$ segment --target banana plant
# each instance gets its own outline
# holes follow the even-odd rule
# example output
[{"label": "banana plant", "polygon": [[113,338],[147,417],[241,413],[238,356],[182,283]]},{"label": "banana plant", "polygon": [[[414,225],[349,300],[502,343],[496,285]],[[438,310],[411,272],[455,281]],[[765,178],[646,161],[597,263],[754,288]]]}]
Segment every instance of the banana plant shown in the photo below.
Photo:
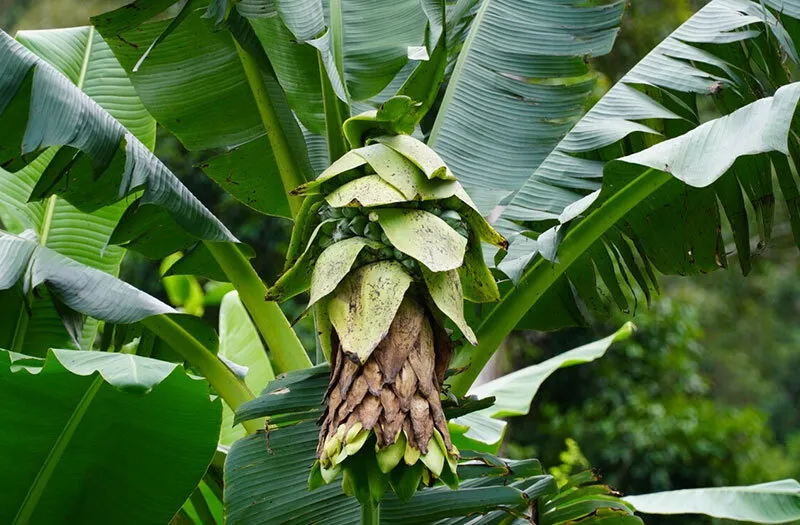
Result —
[{"label": "banana plant", "polygon": [[[586,59],[611,52],[626,2],[471,0],[239,0],[140,0],[92,19],[91,27],[0,35],[0,294],[1,374],[33,400],[24,410],[42,419],[68,382],[76,391],[20,470],[10,470],[1,501],[13,523],[65,523],[96,512],[113,521],[213,523],[223,505],[227,523],[509,523],[641,523],[639,512],[674,512],[667,494],[624,498],[587,471],[559,486],[534,459],[515,463],[496,456],[506,416],[525,413],[539,384],[559,367],[599,358],[629,327],[593,345],[476,388],[472,383],[506,337],[515,329],[559,329],[606,313],[613,303],[625,311],[658,292],[657,274],[698,274],[727,267],[722,224],[726,215],[745,274],[751,257],[747,197],[762,243],[768,242],[774,215],[773,179],[777,180],[797,238],[800,232],[796,168],[800,153],[794,116],[800,91],[787,72],[798,62],[800,0],[713,0],[655,49],[584,115],[595,82]],[[103,464],[86,446],[127,438],[118,423],[101,436],[90,425],[94,400],[132,410],[118,392],[170,396],[169,403],[138,403],[173,432],[153,435],[153,423],[136,429],[156,447],[174,450],[176,430],[203,412],[205,425],[186,442],[187,463],[172,485],[143,506],[137,491],[102,492],[103,500],[87,506],[88,476],[78,496],[64,473],[77,471],[76,463]],[[200,169],[244,206],[294,222],[283,275],[265,284],[248,261],[256,254],[202,204],[152,152],[157,122],[190,150],[205,153]],[[223,300],[218,333],[200,318],[175,309],[115,278],[125,250],[169,261],[165,277],[188,276],[230,283],[235,290]],[[708,494],[744,495],[723,514],[726,518],[776,522],[800,519],[796,481],[717,490]],[[308,293],[304,315],[314,316],[318,348],[304,348],[278,303]],[[680,511],[720,515],[720,499],[698,491]],[[139,491],[148,486],[149,461],[119,479]],[[11,415],[23,410],[12,392],[0,406]],[[173,407],[191,398],[195,410],[186,417]],[[37,417],[16,417],[33,434]],[[17,434],[7,434],[6,451],[16,451]]]}]

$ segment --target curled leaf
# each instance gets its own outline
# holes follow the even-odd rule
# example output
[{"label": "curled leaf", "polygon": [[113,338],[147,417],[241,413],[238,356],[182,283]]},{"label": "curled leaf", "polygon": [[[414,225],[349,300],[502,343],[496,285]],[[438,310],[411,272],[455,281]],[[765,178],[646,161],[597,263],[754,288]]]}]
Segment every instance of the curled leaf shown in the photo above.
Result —
[{"label": "curled leaf", "polygon": [[371,207],[397,203],[406,201],[404,195],[381,177],[377,175],[368,175],[346,183],[327,195],[326,200],[331,207],[343,207],[350,206]]},{"label": "curled leaf", "polygon": [[442,179],[455,180],[455,177],[438,154],[424,143],[409,135],[395,135],[377,137],[377,141],[390,147],[407,158],[422,170],[429,179],[437,178]]},{"label": "curled leaf", "polygon": [[323,183],[347,172],[363,166],[366,162],[363,158],[350,151],[335,161],[315,179],[304,184],[294,189],[291,193],[294,195],[305,195],[318,194]]}]

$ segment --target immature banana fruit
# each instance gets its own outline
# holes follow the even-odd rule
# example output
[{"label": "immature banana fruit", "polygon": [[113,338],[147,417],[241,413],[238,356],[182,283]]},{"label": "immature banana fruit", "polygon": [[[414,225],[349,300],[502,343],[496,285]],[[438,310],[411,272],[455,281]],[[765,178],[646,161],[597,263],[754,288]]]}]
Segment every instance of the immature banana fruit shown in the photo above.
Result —
[{"label": "immature banana fruit", "polygon": [[[440,157],[423,143],[408,135],[383,135],[372,133],[366,144],[345,154],[313,181],[294,191],[307,197],[293,233],[289,257],[291,265],[267,294],[269,299],[284,299],[310,289],[310,306],[315,308],[321,343],[331,363],[332,371],[317,453],[319,460],[312,475],[311,484],[328,483],[343,471],[343,488],[363,502],[378,503],[389,485],[403,500],[411,497],[421,483],[431,484],[437,479],[457,487],[456,464],[458,452],[451,442],[439,395],[455,339],[462,337],[474,345],[477,341],[464,316],[464,298],[477,303],[498,300],[498,288],[482,257],[481,240],[505,248],[508,242],[486,222]],[[352,119],[361,127],[372,117],[364,115]]]}]

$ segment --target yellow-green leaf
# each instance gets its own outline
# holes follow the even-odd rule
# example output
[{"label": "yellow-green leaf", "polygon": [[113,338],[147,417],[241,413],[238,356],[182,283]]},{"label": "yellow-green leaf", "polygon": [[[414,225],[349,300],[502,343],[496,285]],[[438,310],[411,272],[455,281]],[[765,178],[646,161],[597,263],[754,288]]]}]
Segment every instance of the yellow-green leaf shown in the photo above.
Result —
[{"label": "yellow-green leaf", "polygon": [[422,176],[417,167],[406,158],[387,147],[381,144],[372,144],[353,151],[370,165],[380,177],[400,191],[409,200],[413,200],[417,193],[417,185],[414,181]]},{"label": "yellow-green leaf", "polygon": [[460,267],[463,261],[468,240],[460,235],[444,221],[435,215],[422,210],[414,209],[380,209],[375,211],[379,218],[379,223],[392,244],[395,248],[417,260],[432,271],[437,272],[446,271]]},{"label": "yellow-green leaf", "polygon": [[320,299],[331,293],[346,276],[358,256],[364,247],[368,246],[379,251],[381,244],[362,237],[352,237],[333,244],[324,250],[317,259],[311,278],[311,289],[309,306],[313,305]]},{"label": "yellow-green leaf", "polygon": [[348,356],[363,364],[387,333],[412,279],[405,271],[400,263],[393,261],[383,261],[361,267],[343,280],[330,300],[329,309],[330,319],[338,335],[342,350]]},{"label": "yellow-green leaf", "polygon": [[440,272],[431,272],[422,266],[422,273],[432,299],[439,310],[453,321],[469,342],[474,345],[478,343],[474,333],[465,319],[463,303],[464,299],[459,273],[455,270]]},{"label": "yellow-green leaf", "polygon": [[478,210],[471,206],[468,205],[460,207],[459,212],[471,228],[478,236],[482,240],[507,251],[508,245],[508,241],[488,223]]},{"label": "yellow-green leaf", "polygon": [[408,135],[378,136],[377,141],[388,146],[404,156],[421,169],[429,179],[437,178],[455,180],[455,176],[447,167],[439,155],[431,148],[417,139]]},{"label": "yellow-green leaf", "polygon": [[484,258],[480,240],[478,239],[477,234],[473,232],[470,237],[463,264],[458,270],[461,280],[464,298],[469,301],[479,303],[499,301],[500,293],[494,277],[487,266]]},{"label": "yellow-green leaf", "polygon": [[366,162],[363,158],[350,151],[335,161],[314,180],[300,186],[292,192],[299,195],[306,195],[319,193],[319,187],[325,182],[344,173],[364,165]]},{"label": "yellow-green leaf", "polygon": [[403,202],[407,200],[404,195],[378,175],[368,175],[346,183],[329,194],[326,198],[329,205],[333,207],[357,206],[366,207],[378,206]]}]

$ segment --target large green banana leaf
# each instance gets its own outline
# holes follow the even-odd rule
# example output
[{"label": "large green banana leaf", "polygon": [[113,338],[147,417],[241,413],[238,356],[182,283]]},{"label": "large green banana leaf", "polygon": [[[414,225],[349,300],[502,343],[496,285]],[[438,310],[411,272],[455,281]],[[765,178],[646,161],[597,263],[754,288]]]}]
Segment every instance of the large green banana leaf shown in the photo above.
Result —
[{"label": "large green banana leaf", "polygon": [[627,338],[633,333],[634,327],[632,323],[628,323],[609,336],[574,349],[564,352],[538,364],[532,365],[492,380],[470,389],[469,394],[482,398],[494,397],[494,404],[490,407],[476,411],[454,419],[450,423],[451,436],[455,445],[460,449],[467,448],[497,453],[502,443],[507,424],[502,418],[529,414],[531,402],[544,381],[559,369],[578,364],[588,363],[602,357],[613,344]]},{"label": "large green banana leaf", "polygon": [[[464,374],[453,379],[455,392],[464,392],[489,356],[532,306],[564,277],[585,297],[597,296],[596,286],[600,277],[620,307],[626,307],[628,300],[617,280],[622,280],[633,295],[633,281],[641,282],[649,260],[660,269],[673,269],[677,273],[708,271],[724,265],[726,255],[722,248],[716,188],[732,179],[735,184],[769,180],[773,165],[790,206],[795,205],[790,192],[798,190],[788,161],[796,139],[791,128],[800,94],[800,82],[780,87],[773,97],[763,98],[728,115],[705,123],[684,134],[604,165],[602,191],[577,202],[562,213],[559,224],[538,237],[531,252],[532,263],[522,276],[517,287],[504,296],[499,303],[483,320],[478,331],[479,349],[458,353],[455,366],[472,365]],[[603,258],[597,256],[597,246],[603,250]],[[602,267],[604,259],[610,266]],[[633,256],[635,248],[640,258]],[[627,246],[628,256],[622,251]]]},{"label": "large green banana leaf", "polygon": [[[125,203],[118,203],[90,213],[82,212],[64,200],[54,196],[43,202],[29,202],[30,195],[58,148],[52,148],[37,157],[31,164],[14,173],[0,169],[0,217],[7,228],[18,233],[26,229],[34,230],[42,243],[58,252],[82,263],[116,275],[124,250],[116,246],[107,246],[110,237],[125,208]],[[89,27],[21,32],[16,37],[20,43],[51,64],[151,149],[155,140],[155,122],[141,104],[124,72],[99,34]],[[13,334],[23,343],[8,343],[24,353],[32,354],[50,347],[66,347],[74,344],[59,323],[44,322],[54,317],[47,310],[47,297],[34,300],[30,308],[37,314],[28,321],[26,333]],[[81,348],[90,349],[98,323],[88,321],[78,342]],[[7,294],[9,300],[15,301],[19,311],[3,318],[6,323],[16,323],[23,311],[21,297]],[[10,335],[14,329],[9,327],[3,332]]]},{"label": "large green banana leaf", "polygon": [[123,200],[129,205],[110,238],[111,244],[122,244],[151,256],[159,257],[196,244],[198,240],[237,242],[235,238],[180,182],[141,142],[107,112],[59,72],[4,33],[0,32],[0,63],[3,73],[0,77],[0,122],[5,132],[0,138],[0,163],[8,169],[20,168],[30,163],[31,156],[50,146],[61,146],[33,188],[31,199],[41,199],[55,192],[82,211],[92,212]]},{"label": "large green banana leaf", "polygon": [[[665,139],[680,136],[708,117],[697,112],[703,98],[713,103],[719,113],[727,114],[770,93],[789,82],[781,60],[797,61],[796,43],[800,35],[796,28],[800,7],[798,2],[767,2],[776,12],[748,0],[713,0],[643,59],[583,118],[525,183],[502,216],[514,220],[567,222],[575,214],[572,205],[585,209],[594,197],[585,197],[602,187],[604,162],[634,153]],[[706,190],[690,190],[674,182],[643,206],[660,209],[660,217],[638,215],[639,227],[623,228],[625,234],[641,245],[643,254],[662,273],[698,274],[727,264],[718,242],[719,215],[714,199],[718,197],[732,228],[740,262],[745,272],[749,269],[750,235],[744,196],[754,207],[762,244],[768,240],[773,218],[775,197],[772,184],[770,159],[745,157],[731,167],[730,173]],[[800,216],[795,197],[798,191],[784,158],[771,159],[792,220],[793,229],[797,232]],[[718,140],[701,144],[707,151],[724,146]],[[793,133],[788,142],[795,158],[798,144]],[[687,157],[686,162],[697,162],[697,154]],[[664,164],[665,171],[674,171],[675,166]]]},{"label": "large green banana leaf", "polygon": [[[139,0],[127,6],[94,18],[93,22],[125,69],[144,105],[160,124],[169,130],[190,150],[219,153],[201,165],[205,172],[223,188],[244,204],[260,212],[292,217],[278,163],[286,170],[290,164],[297,178],[292,184],[298,185],[313,175],[302,134],[279,83],[247,19],[241,16],[238,9],[231,10],[227,22],[228,30],[216,29],[214,21],[204,17],[208,2],[190,2],[184,19],[149,54],[143,62],[138,63],[144,51],[172,22],[165,20],[150,23],[137,12],[153,5],[153,1]],[[290,159],[277,159],[271,145],[273,139],[284,143],[292,154]],[[277,120],[267,133],[259,104],[267,105]],[[253,69],[247,70],[236,48],[246,49],[257,62]],[[318,129],[318,107],[304,123],[310,129]],[[294,98],[304,100],[313,95],[292,91]],[[262,90],[254,94],[251,82],[257,82]]]},{"label": "large green banana leaf", "polygon": [[[186,5],[177,19],[148,23],[141,10],[151,16],[170,2],[139,0],[128,6],[92,19],[128,73],[142,101],[157,121],[174,133],[189,150],[225,150],[200,166],[209,176],[241,202],[263,213],[291,217],[290,204],[284,193],[314,174],[296,117],[309,132],[320,135],[326,131],[326,104],[324,83],[330,84],[334,98],[364,100],[379,94],[409,62],[409,49],[423,48],[434,31],[428,26],[438,23],[434,3],[417,0],[350,2],[244,0],[228,11],[225,28],[205,17],[207,2],[197,0]],[[243,61],[239,48],[245,48],[257,61],[263,90],[254,88],[253,71]],[[264,121],[264,108],[268,106],[277,117],[276,123]],[[143,61],[144,50],[158,38],[162,38]],[[278,152],[276,142],[289,146]],[[342,120],[330,122],[338,127]]]},{"label": "large green banana leaf", "polygon": [[800,484],[795,480],[787,479],[778,481],[749,486],[688,489],[625,497],[625,499],[636,507],[637,511],[648,514],[702,514],[720,518],[759,523],[796,523],[800,518]]},{"label": "large green banana leaf", "polygon": [[[656,287],[656,270],[669,274],[703,274],[727,265],[719,201],[731,227],[742,268],[748,271],[750,254],[750,233],[746,200],[752,205],[762,243],[769,239],[774,211],[773,169],[788,209],[794,231],[800,229],[797,185],[791,168],[800,153],[795,132],[788,133],[792,108],[788,116],[769,111],[767,103],[748,106],[753,118],[776,117],[765,127],[788,138],[778,147],[754,148],[764,136],[759,128],[753,133],[742,120],[720,119],[720,124],[693,138],[703,140],[676,164],[674,152],[654,148],[649,155],[663,156],[660,164],[651,159],[646,165],[672,172],[679,169],[706,169],[714,163],[713,176],[702,188],[688,186],[677,179],[661,179],[654,169],[643,181],[661,181],[646,192],[632,183],[643,173],[629,164],[608,162],[646,149],[664,140],[683,136],[714,115],[727,115],[767,96],[789,82],[781,60],[795,61],[799,2],[782,2],[779,12],[747,0],[713,0],[646,57],[592,108],[534,173],[503,213],[497,225],[514,237],[508,258],[500,268],[519,281],[524,269],[544,258],[546,265],[558,261],[545,289],[561,280],[563,311],[576,312],[576,294],[590,311],[605,312],[612,303],[627,311],[636,303],[635,288],[643,291],[646,299]],[[579,253],[571,254],[567,266],[557,244],[577,231],[591,232]],[[539,312],[548,327],[556,327],[573,322],[575,318],[552,319],[552,310]],[[602,225],[593,220],[591,212],[602,209],[616,218]],[[643,156],[625,158],[635,163],[645,160]],[[619,191],[631,196],[631,201],[618,196]],[[533,230],[529,234],[513,235],[521,230]],[[788,90],[781,99],[790,100]]]},{"label": "large green banana leaf", "polygon": [[[578,0],[517,2],[509,0],[481,0],[449,81],[429,142],[448,164],[482,210],[487,213],[503,198],[516,191],[552,150],[581,114],[594,85],[585,58],[609,53],[616,36],[625,5],[623,0],[598,3]],[[469,2],[459,2],[463,11],[469,12]],[[457,26],[457,20],[451,15],[450,26]]]},{"label": "large green banana leaf", "polygon": [[178,510],[202,477],[214,455],[220,423],[220,401],[210,401],[207,383],[189,377],[178,365],[132,355],[66,350],[50,350],[45,360],[0,350],[0,416],[4,422],[0,438],[0,523],[49,525],[98,522],[122,524],[167,523]]}]

